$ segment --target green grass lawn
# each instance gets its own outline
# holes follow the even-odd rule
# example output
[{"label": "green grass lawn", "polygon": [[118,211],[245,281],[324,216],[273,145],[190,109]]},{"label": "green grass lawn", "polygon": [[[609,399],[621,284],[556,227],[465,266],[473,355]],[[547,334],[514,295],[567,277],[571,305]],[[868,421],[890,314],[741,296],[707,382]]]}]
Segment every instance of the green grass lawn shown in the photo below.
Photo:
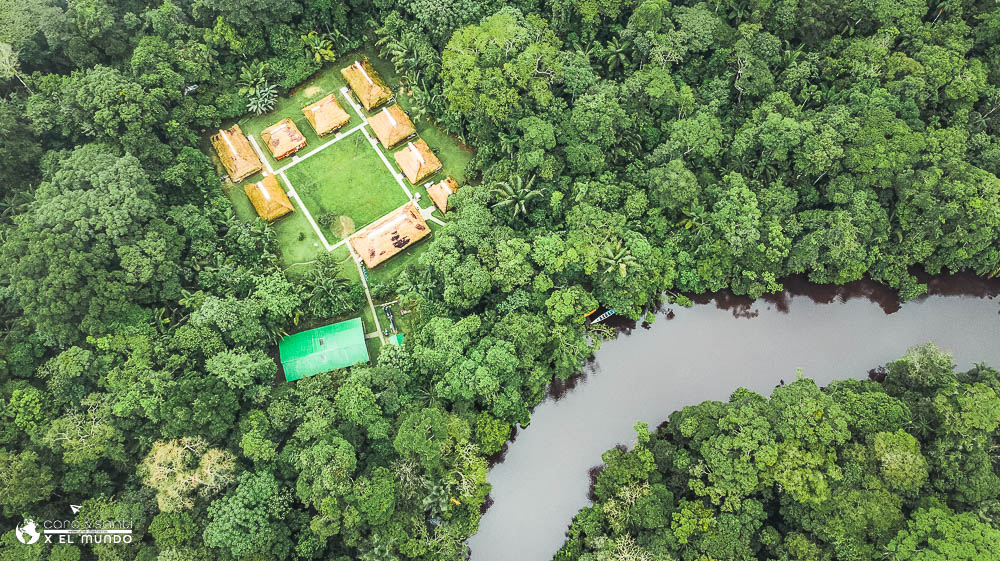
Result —
[{"label": "green grass lawn", "polygon": [[[286,175],[315,219],[326,214],[350,217],[356,231],[408,201],[403,191],[362,134],[357,132],[288,169]],[[368,56],[375,68],[396,95],[396,102],[409,111],[411,100],[390,63],[378,58],[374,51],[366,49],[344,55],[280,98],[273,112],[260,116],[246,115],[237,120],[245,134],[254,137],[272,168],[278,169],[292,162],[291,157],[275,162],[259,137],[262,130],[284,118],[291,118],[306,138],[307,146],[297,154],[303,157],[335,137],[330,135],[319,139],[300,110],[333,92],[352,119],[341,131],[355,127],[362,121],[340,90],[346,85],[339,70],[361,56]],[[272,225],[278,238],[282,266],[293,276],[308,272],[310,263],[325,250],[300,209]],[[429,180],[436,182],[451,174],[463,186],[467,179],[465,170],[473,155],[472,151],[425,118],[414,122],[418,133],[436,152],[444,168]],[[389,282],[426,250],[432,238],[427,238],[369,272],[372,282]],[[241,186],[261,179],[259,173],[238,185],[227,185],[224,189],[241,220],[257,220],[256,214]],[[335,251],[345,257],[342,273],[347,279],[358,280],[358,271],[348,257],[346,246]],[[212,156],[220,175],[225,173],[208,140],[212,130],[203,139],[202,148]],[[423,185],[409,186],[410,191],[421,194],[420,206],[433,205]],[[342,233],[324,228],[324,235],[330,243],[337,243]],[[374,331],[374,323],[367,308],[362,312],[368,331]],[[378,146],[395,170],[400,172],[391,153]],[[428,222],[433,232],[441,227],[437,223]],[[436,209],[433,216],[443,220],[444,216]],[[222,127],[233,125],[231,120]]]},{"label": "green grass lawn", "polygon": [[[277,220],[272,226],[277,238],[281,266],[293,274],[303,271],[308,270],[308,264],[324,253],[325,249],[313,229],[296,203],[292,201],[296,211]],[[237,185],[227,184],[224,190],[234,207],[237,216],[242,220],[251,221],[260,219],[250,201],[246,195],[242,184]]]},{"label": "green grass lawn", "polygon": [[345,131],[361,123],[361,119],[353,109],[339,90],[345,85],[340,74],[338,65],[324,69],[296,88],[287,96],[280,97],[273,112],[262,115],[246,115],[239,122],[241,128],[248,137],[252,136],[263,152],[268,163],[276,170],[293,161],[291,155],[279,161],[274,159],[260,136],[261,131],[285,118],[290,118],[305,138],[307,145],[295,154],[302,157],[335,137],[335,133],[320,138],[305,117],[301,109],[327,96],[330,93],[335,93],[338,102],[350,116],[351,120],[340,130]]},{"label": "green grass lawn", "polygon": [[356,132],[286,171],[286,175],[310,212],[319,224],[321,217],[327,214],[350,219],[343,230],[338,227],[323,231],[324,236],[332,243],[367,225],[407,202],[407,196],[381,160],[364,135]]}]

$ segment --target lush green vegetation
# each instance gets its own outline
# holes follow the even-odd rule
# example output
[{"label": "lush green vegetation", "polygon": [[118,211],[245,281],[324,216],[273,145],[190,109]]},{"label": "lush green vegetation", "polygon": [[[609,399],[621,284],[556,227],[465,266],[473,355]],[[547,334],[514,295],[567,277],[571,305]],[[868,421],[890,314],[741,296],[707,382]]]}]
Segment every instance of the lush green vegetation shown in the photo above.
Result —
[{"label": "lush green vegetation", "polygon": [[[291,201],[296,211],[266,227],[274,238],[276,245],[276,255],[280,264],[292,275],[308,269],[314,261],[326,252],[319,238],[295,201]],[[237,184],[227,183],[222,186],[223,191],[229,197],[236,217],[240,220],[253,223],[257,221],[257,213],[245,192],[243,183]],[[225,205],[226,201],[212,201],[216,205]],[[256,176],[257,181],[261,178]]]},{"label": "lush green vegetation", "polygon": [[[409,200],[375,151],[382,152],[396,173],[401,173],[390,151],[369,145],[362,134],[358,133],[331,146],[286,170],[287,176],[308,210],[318,222],[328,242],[337,243],[343,232],[352,233]],[[393,67],[368,48],[351,51],[332,60],[313,76],[282,95],[276,95],[272,109],[262,114],[248,113],[237,119],[224,120],[223,128],[237,121],[243,132],[257,140],[268,164],[276,171],[294,164],[291,159],[275,160],[260,140],[259,132],[284,118],[291,118],[306,139],[308,145],[296,154],[301,158],[334,140],[334,136],[318,137],[302,112],[302,108],[335,91],[339,102],[352,119],[340,132],[352,131],[359,123],[358,112],[339,92],[347,85],[339,70],[361,56],[369,57],[382,77],[398,88],[397,102],[407,111],[427,111],[410,101],[414,91],[399,87],[400,80]],[[310,270],[315,259],[325,251],[304,215],[298,212],[272,224],[279,262],[293,275]],[[471,151],[425,117],[415,123],[419,136],[428,141],[443,162],[443,169],[429,180],[437,181],[448,174],[465,183],[465,170],[472,157]],[[236,208],[237,216],[244,220],[253,220],[255,213],[241,185],[261,180],[261,174],[255,174],[238,185],[223,183],[223,189]],[[405,266],[417,257],[424,245],[409,251],[391,267],[381,267],[380,276],[390,283]],[[201,147],[212,159],[220,176],[225,173],[221,163],[208,141],[213,129],[202,135]],[[424,185],[408,186],[410,191],[421,195],[421,205],[432,205]],[[340,276],[356,276],[353,263],[347,262]],[[438,210],[433,215],[439,219],[445,218]],[[254,68],[260,69],[262,65],[249,65]]]},{"label": "lush green vegetation", "polygon": [[409,201],[405,193],[362,132],[356,132],[289,169],[286,174],[292,185],[314,217],[324,225],[333,217],[344,217],[353,226],[346,229],[325,227],[323,233],[331,243],[363,227]]},{"label": "lush green vegetation", "polygon": [[906,356],[888,365],[884,382],[844,380],[822,389],[806,378],[776,389],[770,399],[741,388],[726,402],[706,402],[679,410],[651,434],[646,423],[637,424],[637,442],[633,449],[615,448],[603,454],[604,463],[591,488],[597,502],[578,513],[568,533],[568,541],[555,557],[558,561],[639,560],[708,560],[799,561],[887,559],[893,561],[988,561],[1000,559],[1000,479],[996,470],[1000,420],[1000,372],[982,365],[956,374],[951,358],[931,345],[912,349]]},{"label": "lush green vegetation", "polygon": [[[572,375],[607,333],[585,327],[582,315],[601,304],[637,320],[666,294],[728,289],[753,296],[780,289],[783,276],[802,272],[816,282],[847,282],[867,274],[911,298],[924,291],[911,270],[1000,273],[1000,8],[986,0],[862,2],[599,0],[355,0],[341,1],[0,0],[0,528],[11,529],[23,517],[64,518],[70,502],[96,517],[134,519],[136,546],[20,546],[10,530],[0,535],[0,560],[460,560],[487,491],[485,456],[500,449],[514,423],[524,424],[552,378]],[[423,134],[432,124],[475,149],[447,224],[373,286],[380,302],[399,295],[411,332],[403,349],[384,347],[374,365],[277,385],[273,345],[283,333],[347,315],[368,314],[355,282],[342,277],[343,254],[316,255],[310,231],[291,222],[268,228],[225,197],[212,161],[199,147],[205,133],[253,111],[269,122],[297,87],[340,55],[362,49],[377,53],[396,68],[384,70]],[[979,469],[973,491],[946,477],[925,504],[897,505],[913,528],[896,543],[919,543],[938,532],[979,531],[989,491],[984,431],[943,440],[939,451],[920,448],[929,469]],[[781,477],[802,478],[805,499],[820,491],[815,464],[830,468],[841,458],[788,458]],[[686,515],[693,549],[704,541],[696,520],[713,502]],[[833,520],[792,501],[787,519]],[[829,542],[802,532],[803,559]],[[301,254],[276,257],[279,242],[300,241]],[[983,431],[974,415],[951,424]],[[909,446],[905,436],[889,436],[882,446]],[[319,261],[290,281],[298,261]],[[915,419],[932,419],[932,411],[910,411]],[[922,447],[932,436],[913,433]]]}]

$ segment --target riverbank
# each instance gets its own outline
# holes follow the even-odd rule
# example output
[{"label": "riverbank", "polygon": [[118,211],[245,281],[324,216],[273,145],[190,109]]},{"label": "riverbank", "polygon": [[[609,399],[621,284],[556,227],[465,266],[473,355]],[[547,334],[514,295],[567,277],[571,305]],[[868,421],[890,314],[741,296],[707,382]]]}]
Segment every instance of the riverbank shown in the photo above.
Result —
[{"label": "riverbank", "polygon": [[605,450],[634,439],[633,424],[640,419],[655,427],[673,410],[708,399],[724,400],[740,385],[765,394],[784,381],[794,380],[797,368],[821,384],[840,378],[867,376],[868,371],[902,355],[911,346],[931,340],[953,353],[960,369],[981,361],[1000,364],[1000,280],[987,281],[958,275],[929,281],[929,294],[907,303],[893,305],[894,294],[880,285],[864,281],[839,287],[815,286],[794,278],[785,281],[786,291],[755,301],[723,293],[699,298],[691,308],[670,307],[659,311],[655,322],[646,329],[633,329],[635,325],[615,324],[631,333],[605,344],[580,376],[550,388],[550,396],[534,410],[531,426],[519,432],[489,476],[492,504],[480,523],[480,531],[469,540],[473,561],[546,561],[559,549],[572,516],[588,503],[589,473]]}]

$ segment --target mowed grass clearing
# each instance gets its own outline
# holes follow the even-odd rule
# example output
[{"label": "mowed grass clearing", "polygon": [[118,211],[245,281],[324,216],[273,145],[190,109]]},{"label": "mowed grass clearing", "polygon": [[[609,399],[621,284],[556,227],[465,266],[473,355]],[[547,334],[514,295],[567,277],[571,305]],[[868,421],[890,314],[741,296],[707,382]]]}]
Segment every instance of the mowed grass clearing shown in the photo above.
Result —
[{"label": "mowed grass clearing", "polygon": [[350,121],[341,128],[339,132],[345,132],[361,123],[361,119],[339,90],[346,85],[341,77],[338,66],[322,70],[286,95],[279,98],[273,111],[262,115],[248,114],[239,120],[240,127],[248,137],[252,136],[262,150],[267,161],[273,169],[277,170],[293,161],[291,155],[279,161],[274,159],[260,135],[261,131],[285,118],[290,118],[306,139],[306,146],[295,154],[301,157],[318,148],[335,137],[335,133],[331,133],[323,137],[319,137],[301,109],[334,92],[337,101],[350,117]]},{"label": "mowed grass clearing", "polygon": [[[360,131],[356,132],[287,169],[285,174],[315,220],[326,214],[349,217],[355,231],[397,208],[408,200],[388,169]],[[352,119],[340,132],[347,132],[361,123],[360,117],[340,90],[346,86],[339,69],[366,55],[396,95],[396,102],[409,113],[411,100],[390,63],[379,58],[373,50],[365,49],[346,54],[279,98],[274,110],[264,115],[248,115],[223,123],[223,129],[238,121],[245,135],[254,137],[270,167],[277,170],[293,162],[291,157],[275,162],[259,136],[263,129],[287,117],[293,120],[306,139],[308,145],[296,154],[302,158],[336,137],[332,134],[319,139],[300,110],[332,92]],[[294,199],[296,211],[272,224],[278,239],[281,265],[292,275],[302,275],[312,269],[309,263],[326,251]],[[465,169],[474,152],[424,117],[413,121],[419,137],[425,139],[442,161],[444,169],[430,179],[436,182],[451,174],[463,186],[467,179]],[[371,282],[390,282],[409,264],[415,262],[432,241],[428,237],[370,272]],[[233,203],[237,216],[244,220],[257,220],[256,213],[243,191],[243,185],[261,180],[258,174],[237,185],[224,184],[223,189]],[[332,228],[320,227],[329,243],[338,243],[345,232],[338,220]],[[421,195],[420,207],[433,205],[423,185],[413,186],[403,179],[410,191]],[[208,140],[212,130],[203,137],[203,149],[212,156],[220,175],[224,172]],[[357,272],[352,262],[346,260],[341,268],[343,276],[357,280]],[[398,171],[392,152],[378,146],[394,170]],[[441,225],[427,221],[432,230],[438,230]],[[439,219],[447,219],[436,209],[433,215]],[[347,248],[342,246],[334,252],[347,254]],[[372,318],[365,317],[366,327]]]},{"label": "mowed grass clearing", "polygon": [[[275,221],[271,226],[276,236],[280,251],[279,256],[282,267],[291,271],[308,269],[308,265],[326,251],[296,202],[292,201],[295,211]],[[223,190],[232,203],[237,217],[244,221],[252,222],[260,219],[245,192],[244,187],[249,181],[238,184],[226,183]]]},{"label": "mowed grass clearing", "polygon": [[322,227],[324,215],[335,215],[342,218],[330,228],[323,231],[328,240],[341,239],[406,203],[408,199],[405,193],[363,134],[359,131],[340,140],[304,161],[298,163],[286,171],[287,178],[313,216]]}]

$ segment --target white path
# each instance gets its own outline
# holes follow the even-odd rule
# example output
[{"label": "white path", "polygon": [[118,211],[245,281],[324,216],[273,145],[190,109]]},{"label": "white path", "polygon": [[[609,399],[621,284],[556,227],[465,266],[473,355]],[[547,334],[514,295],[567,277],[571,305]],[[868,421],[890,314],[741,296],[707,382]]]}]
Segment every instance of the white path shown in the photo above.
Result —
[{"label": "white path", "polygon": [[249,139],[253,147],[257,153],[260,160],[264,165],[269,173],[274,176],[274,171],[255,139],[254,135],[250,135]]},{"label": "white path", "polygon": [[[275,171],[252,135],[248,137],[255,151],[269,174],[278,176],[285,185],[288,196],[296,202],[326,250],[331,252],[346,245],[357,268],[370,310],[376,325],[376,332],[365,334],[366,339],[378,338],[382,345],[386,344],[376,309],[361,265],[362,261],[346,238],[334,244],[329,243],[302,200],[288,179],[285,172],[292,167],[360,130],[404,192],[409,200],[413,201],[413,194],[406,185],[404,176],[396,171],[375,139],[367,130],[368,121],[362,109],[353,99],[347,87],[341,89],[341,93],[361,119],[361,123],[345,132],[338,132],[335,137],[302,156],[293,155],[291,162]],[[432,215],[435,209],[433,205],[423,208],[419,206],[422,218],[443,226],[445,223]]]},{"label": "white path", "polygon": [[342,133],[338,132],[334,138],[316,148],[301,156],[293,156],[293,160],[292,162],[277,170],[279,173],[287,171],[291,167],[295,166],[328,147],[362,129],[368,123],[366,121]]},{"label": "white path", "polygon": [[370,292],[364,273],[361,266],[361,258],[354,251],[353,247],[348,245],[349,250],[358,270],[359,276],[365,292],[366,297],[376,325],[376,330],[380,341],[383,346],[386,342]]},{"label": "white path", "polygon": [[367,122],[367,120],[362,109],[354,100],[349,88],[345,86],[346,87],[342,87],[340,91],[342,95],[349,103],[362,120],[363,122]]},{"label": "white path", "polygon": [[409,200],[413,200],[413,195],[406,185],[402,174],[395,171],[395,170],[384,153],[379,147],[377,140],[371,136],[367,129],[363,129],[363,133],[368,138],[369,143],[379,156],[389,171],[393,176],[406,195]]},{"label": "white path", "polygon": [[321,230],[302,200],[294,189],[284,172],[279,172],[279,176],[285,184],[287,188],[287,194],[297,202],[307,220],[310,224],[319,238],[324,247],[328,252],[333,251],[334,247],[328,242]]},{"label": "white path", "polygon": [[435,211],[435,205],[431,205],[425,208],[420,208],[421,215],[425,220],[432,221],[438,224],[443,226],[445,223],[431,214]]}]

